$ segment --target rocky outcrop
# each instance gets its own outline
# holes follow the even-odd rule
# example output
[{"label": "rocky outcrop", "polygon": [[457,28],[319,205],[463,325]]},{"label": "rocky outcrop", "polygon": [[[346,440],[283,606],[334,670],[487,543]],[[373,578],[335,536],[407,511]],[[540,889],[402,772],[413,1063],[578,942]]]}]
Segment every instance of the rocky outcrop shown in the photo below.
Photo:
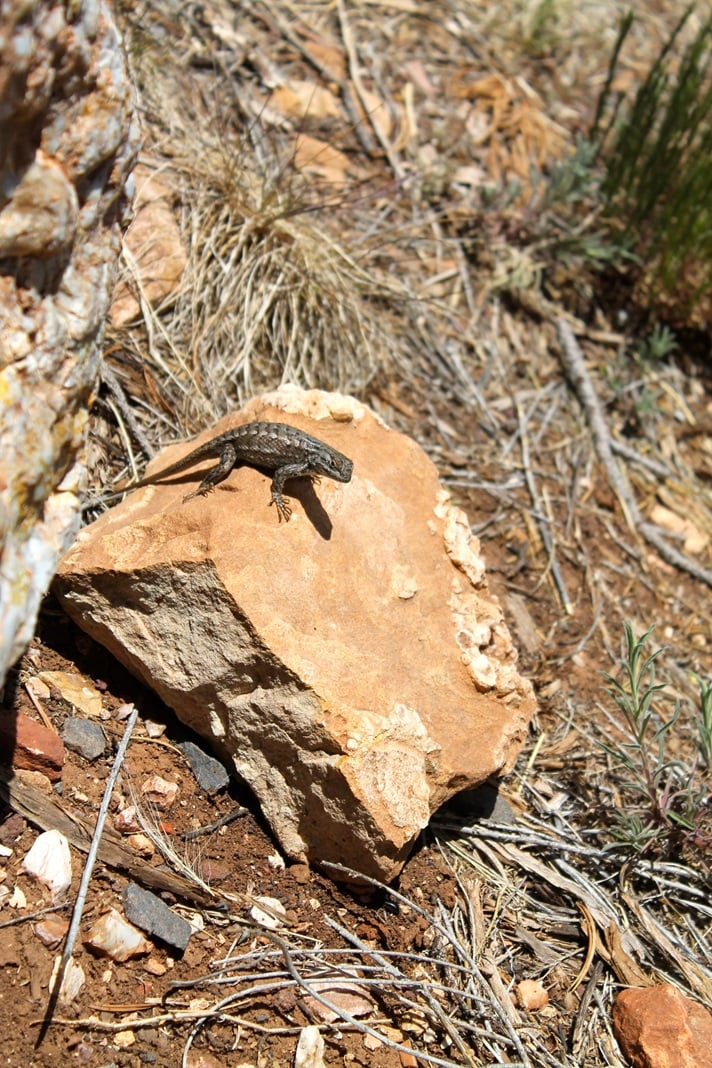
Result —
[{"label": "rocky outcrop", "polygon": [[[440,486],[435,468],[415,442],[383,425],[369,410],[347,397],[286,389],[255,402],[198,439],[198,443],[236,423],[258,418],[291,423],[328,442],[355,462],[352,482],[287,483],[294,514],[281,525],[269,503],[269,479],[253,468],[237,468],[208,498],[182,500],[199,481],[195,471],[138,491],[83,532],[60,566],[56,588],[68,613],[171,705],[183,721],[204,736],[251,786],[285,852],[294,858],[335,861],[385,880],[394,878],[429,816],[454,793],[509,769],[516,757],[535,705],[531,686],[518,674],[515,651],[496,599],[488,592],[484,564],[466,518]],[[180,457],[188,447],[175,445],[156,461],[156,470]]]},{"label": "rocky outcrop", "polygon": [[136,147],[131,92],[117,33],[104,0],[52,2],[8,0],[0,6],[0,531],[2,562],[0,573],[0,682],[32,634],[38,605],[60,557],[79,527],[78,495],[84,476],[83,447],[87,402],[95,381],[99,357],[98,340],[107,310],[118,251],[118,221],[125,206],[124,193]]}]

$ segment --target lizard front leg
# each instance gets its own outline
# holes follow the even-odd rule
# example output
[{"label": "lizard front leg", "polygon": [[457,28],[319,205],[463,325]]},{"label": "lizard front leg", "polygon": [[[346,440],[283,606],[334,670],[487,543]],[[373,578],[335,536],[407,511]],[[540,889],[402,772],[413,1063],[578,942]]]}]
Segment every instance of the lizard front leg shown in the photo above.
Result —
[{"label": "lizard front leg", "polygon": [[296,463],[284,465],[276,470],[272,480],[271,489],[272,503],[276,505],[280,520],[288,521],[292,511],[288,501],[283,496],[283,490],[285,483],[288,479],[299,477],[312,477],[310,470],[310,465],[307,460]]},{"label": "lizard front leg", "polygon": [[215,486],[226,478],[233,469],[237,461],[236,448],[228,442],[221,446],[218,464],[206,473],[197,489],[184,497],[184,502],[199,496],[203,496],[212,491]]}]

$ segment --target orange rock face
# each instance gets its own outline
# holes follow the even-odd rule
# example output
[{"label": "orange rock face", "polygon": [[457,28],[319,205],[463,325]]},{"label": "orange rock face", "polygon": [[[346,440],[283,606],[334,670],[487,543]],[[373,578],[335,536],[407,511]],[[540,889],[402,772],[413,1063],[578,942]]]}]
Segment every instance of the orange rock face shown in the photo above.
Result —
[{"label": "orange rock face", "polygon": [[20,712],[16,716],[7,714],[0,717],[0,749],[3,754],[3,762],[15,768],[42,772],[53,782],[61,779],[65,756],[64,744],[56,733]]},{"label": "orange rock face", "polygon": [[712,1015],[700,1004],[684,996],[673,986],[664,984],[649,988],[624,990],[617,996],[613,1011],[613,1023],[616,1037],[626,1058],[633,1068],[712,1068]]},{"label": "orange rock face", "polygon": [[[287,482],[294,515],[281,525],[269,503],[269,477],[249,467],[235,469],[210,497],[182,501],[197,485],[198,471],[138,491],[84,531],[61,565],[57,590],[69,614],[149,685],[250,784],[285,852],[296,859],[337,862],[378,878],[393,879],[432,812],[453,794],[508,769],[514,762],[535,705],[531,686],[518,675],[515,652],[499,606],[488,590],[479,549],[463,513],[451,505],[428,458],[412,440],[389,429],[359,403],[336,395],[284,390],[223,421],[197,443],[249,418],[288,422],[324,440],[355,461],[350,484]],[[157,460],[157,469],[188,451],[178,445]]]}]

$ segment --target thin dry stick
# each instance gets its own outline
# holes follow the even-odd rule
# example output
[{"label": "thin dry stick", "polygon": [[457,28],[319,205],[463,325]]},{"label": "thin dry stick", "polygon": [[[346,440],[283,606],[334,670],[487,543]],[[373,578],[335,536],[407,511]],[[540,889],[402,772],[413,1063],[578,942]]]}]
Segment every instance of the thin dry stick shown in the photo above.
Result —
[{"label": "thin dry stick", "polygon": [[611,439],[600,402],[585,364],[581,350],[569,325],[564,319],[558,319],[557,326],[562,358],[565,369],[588,419],[597,455],[605,468],[611,485],[618,498],[629,528],[636,531],[657,550],[663,559],[712,587],[712,572],[693,561],[669,545],[655,525],[642,520],[638,507],[627,479],[614,458]]},{"label": "thin dry stick", "polygon": [[47,1009],[40,1029],[35,1048],[41,1044],[52,1021],[53,1014],[58,1000],[67,966],[70,960],[78,932],[89,885],[113,791],[138,715],[138,708],[134,707],[127,721],[125,730],[117,751],[113,766],[108,778],[97,818],[93,836],[88,852],[67,936],[48,1002]]},{"label": "thin dry stick", "polygon": [[[416,1051],[409,1047],[396,1042],[364,1021],[355,1019],[343,1006],[337,1006],[300,973],[293,958],[292,950],[285,940],[269,929],[255,927],[254,930],[279,948],[287,972],[294,982],[315,1000],[334,1013],[335,1017],[362,1033],[369,1035],[396,1052],[417,1056],[417,1060],[443,1068],[460,1068],[455,1062],[421,1051]],[[225,1010],[236,1001],[243,999],[245,992],[237,992],[229,995],[212,1006],[205,1014],[205,1021],[198,1020],[188,1037],[184,1052],[184,1064],[187,1051],[204,1022],[210,1019],[218,1018],[231,1019]],[[526,1068],[523,1064],[517,1068]]]},{"label": "thin dry stick", "polygon": [[556,556],[554,543],[551,535],[549,522],[539,504],[538,493],[536,483],[530,462],[528,443],[522,410],[519,401],[515,399],[516,408],[519,427],[519,436],[524,474],[534,508],[534,514],[548,558],[548,564],[564,610],[568,616],[573,613],[573,606],[562,574],[560,570]]},{"label": "thin dry stick", "polygon": [[[465,951],[460,942],[453,942],[449,933],[437,919],[409,898],[396,891],[392,886],[388,886],[371,877],[340,864],[324,861],[322,867],[348,879],[365,882],[386,892],[395,900],[400,902],[425,919],[452,947],[455,953],[471,971],[483,990],[488,990],[489,986],[475,962]],[[497,999],[493,997],[491,1005],[507,1035],[511,1040],[521,1059],[521,1064],[529,1068],[530,1062],[517,1032],[510,1021],[505,1008]],[[272,932],[265,932],[266,936],[274,939]],[[425,1054],[419,1053],[418,1057],[425,1058]],[[344,1012],[343,1017],[348,1020],[348,1016]],[[398,1046],[394,1044],[392,1048],[398,1050]],[[322,997],[318,999],[327,1004]]]},{"label": "thin dry stick", "polygon": [[[421,988],[421,995],[433,1014],[447,1033],[455,1046],[471,1068],[475,1068],[472,1058],[457,1030],[455,1024],[449,1017],[443,1008],[432,994],[429,988],[432,984],[424,984]],[[367,955],[380,964],[383,970],[390,978],[398,980],[406,979],[402,972],[387,959],[376,951],[368,947],[358,939],[356,935],[341,926],[328,916],[325,916],[325,921],[345,939],[357,947],[363,954]],[[406,1005],[416,1005],[411,1001],[404,999]],[[376,980],[385,986],[384,979]]]},{"label": "thin dry stick", "polygon": [[619,442],[611,439],[611,448],[614,453],[649,470],[660,478],[665,479],[674,477],[674,473],[669,466],[646,455],[642,455],[635,450],[626,446]]},{"label": "thin dry stick", "polygon": [[32,688],[25,680],[24,688],[34,707],[46,728],[55,734],[59,734],[54,725],[44,709],[41,703],[32,690]]},{"label": "thin dry stick", "polygon": [[439,1065],[443,1068],[455,1068],[454,1062],[427,1053],[423,1051],[416,1051],[410,1047],[389,1039],[385,1035],[371,1027],[363,1021],[357,1020],[342,1007],[338,1007],[322,994],[320,990],[315,989],[298,971],[293,961],[290,949],[286,942],[273,932],[267,930],[262,932],[266,937],[280,947],[287,970],[298,985],[328,1009],[353,1026],[377,1039],[396,1052],[409,1055],[430,1064]]},{"label": "thin dry stick", "polygon": [[392,147],[379,126],[375,121],[372,114],[373,110],[367,98],[360,74],[356,46],[347,16],[344,0],[337,0],[337,9],[343,42],[348,58],[350,76],[361,106],[384,153],[389,162],[393,174],[400,179],[403,175],[403,170],[396,156]]},{"label": "thin dry stick", "polygon": [[604,966],[603,961],[598,960],[595,964],[591,975],[584,990],[576,1016],[571,1038],[571,1049],[574,1057],[578,1058],[584,1046],[591,1027],[592,1015],[590,1008],[591,1001],[602,976]]},{"label": "thin dry stick", "polygon": [[[301,1026],[271,1028],[250,1020],[221,1012],[213,1013],[211,1009],[197,1010],[185,1009],[163,1014],[143,1017],[130,1016],[130,1022],[125,1017],[115,1022],[105,1020],[97,1016],[92,1016],[81,1018],[71,1018],[55,1017],[53,1023],[60,1025],[114,1033],[126,1030],[129,1026],[132,1030],[165,1026],[170,1023],[178,1024],[196,1021],[203,1023],[214,1015],[221,1020],[232,1022],[241,1028],[245,1028],[267,1036],[300,1034]],[[101,1011],[120,1011],[119,1009],[105,1008]]]},{"label": "thin dry stick", "polygon": [[104,359],[100,369],[100,379],[112,395],[116,406],[133,437],[141,446],[147,456],[151,459],[156,455],[156,451],[144,433],[129,404],[123,387],[113,370]]},{"label": "thin dry stick", "polygon": [[570,326],[567,321],[562,318],[556,321],[564,367],[587,417],[593,438],[595,450],[606,471],[612,487],[618,499],[628,526],[632,530],[638,529],[640,522],[640,514],[625,473],[621,469],[614,457],[611,446],[611,436],[607,426],[604,414],[592,381],[584,362],[583,355]]},{"label": "thin dry stick", "polygon": [[659,530],[653,523],[643,522],[640,526],[640,532],[646,540],[656,548],[661,557],[674,566],[687,572],[697,579],[712,587],[712,571],[699,565],[667,543]]}]

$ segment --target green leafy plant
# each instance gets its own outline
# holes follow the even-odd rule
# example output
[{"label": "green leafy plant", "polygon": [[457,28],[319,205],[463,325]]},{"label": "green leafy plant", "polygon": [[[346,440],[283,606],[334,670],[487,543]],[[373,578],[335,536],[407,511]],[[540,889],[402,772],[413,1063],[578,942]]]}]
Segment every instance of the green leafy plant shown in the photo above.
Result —
[{"label": "green leafy plant", "polygon": [[643,360],[650,362],[657,362],[675,353],[679,347],[674,332],[666,325],[655,324],[649,336],[639,345],[639,351]]},{"label": "green leafy plant", "polygon": [[543,196],[533,206],[546,220],[547,237],[551,252],[572,262],[599,267],[634,259],[625,242],[617,237],[601,220],[601,173],[594,165],[597,152],[596,144],[579,137],[572,152],[553,167],[547,179]]},{"label": "green leafy plant", "polygon": [[688,314],[712,291],[712,125],[712,16],[708,16],[677,59],[683,32],[695,8],[689,6],[673,30],[631,102],[612,90],[621,48],[634,20],[631,12],[623,18],[590,135],[607,170],[600,188],[610,226],[632,247],[645,265],[643,279],[653,298]]},{"label": "green leafy plant", "polygon": [[529,23],[524,42],[526,51],[532,54],[541,54],[552,50],[557,40],[561,19],[558,7],[557,0],[541,0],[530,12]]},{"label": "green leafy plant", "polygon": [[663,651],[662,647],[648,653],[647,648],[653,626],[637,639],[631,623],[624,623],[624,652],[621,662],[621,678],[606,674],[607,690],[622,714],[622,726],[628,739],[615,745],[604,743],[604,748],[618,767],[625,773],[622,789],[625,807],[616,811],[612,835],[616,842],[638,853],[673,851],[677,846],[705,844],[710,849],[712,841],[705,826],[710,784],[706,779],[712,759],[712,682],[705,684],[700,681],[700,715],[693,717],[702,761],[697,758],[690,763],[668,756],[667,746],[674,730],[680,722],[682,705],[678,699],[667,719],[659,710],[664,685],[656,681],[656,664]]},{"label": "green leafy plant", "polygon": [[[579,284],[591,275],[611,266],[621,266],[627,261],[635,259],[619,236],[615,234],[602,218],[604,202],[600,190],[602,171],[593,165],[597,149],[593,143],[579,137],[572,151],[552,166],[546,174],[532,174],[532,194],[521,214],[516,216],[516,236],[513,242],[519,244],[549,277],[563,273],[576,278]],[[504,193],[502,189],[482,202],[491,217],[506,214],[512,202],[505,202]],[[481,224],[486,229],[487,219],[485,214]]]}]

